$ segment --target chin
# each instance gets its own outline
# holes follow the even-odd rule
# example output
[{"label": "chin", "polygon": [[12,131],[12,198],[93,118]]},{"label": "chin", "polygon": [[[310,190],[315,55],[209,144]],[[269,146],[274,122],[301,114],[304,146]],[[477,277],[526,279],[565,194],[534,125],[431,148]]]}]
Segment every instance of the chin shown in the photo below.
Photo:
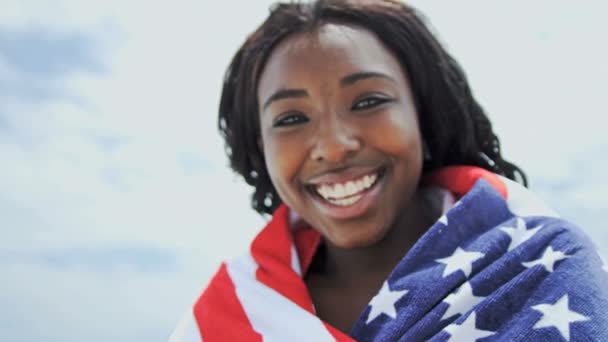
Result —
[{"label": "chin", "polygon": [[371,228],[359,228],[357,232],[351,231],[346,234],[342,236],[335,236],[332,238],[326,237],[327,241],[328,240],[335,246],[342,249],[350,249],[365,248],[370,247],[380,242],[385,237],[387,232],[379,231],[375,229]]}]

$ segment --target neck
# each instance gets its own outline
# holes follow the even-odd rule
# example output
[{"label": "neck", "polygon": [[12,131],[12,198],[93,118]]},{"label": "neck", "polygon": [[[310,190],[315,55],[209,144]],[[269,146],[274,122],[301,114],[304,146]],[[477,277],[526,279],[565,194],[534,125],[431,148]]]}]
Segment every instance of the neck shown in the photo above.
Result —
[{"label": "neck", "polygon": [[414,197],[411,202],[393,224],[388,233],[382,240],[369,246],[347,249],[336,247],[327,242],[325,246],[325,257],[322,262],[324,274],[346,284],[358,284],[365,280],[379,279],[384,280],[405,254],[438,217],[441,213],[441,200],[436,191],[420,190]]}]

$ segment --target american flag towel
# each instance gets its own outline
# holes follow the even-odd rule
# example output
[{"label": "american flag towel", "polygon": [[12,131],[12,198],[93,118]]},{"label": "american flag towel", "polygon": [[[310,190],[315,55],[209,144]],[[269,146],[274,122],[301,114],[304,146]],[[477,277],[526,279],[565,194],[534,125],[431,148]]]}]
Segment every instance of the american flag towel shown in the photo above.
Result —
[{"label": "american flag towel", "polygon": [[320,240],[319,234],[309,228],[294,229],[290,224],[289,208],[282,206],[252,243],[250,254],[222,264],[202,295],[175,331],[170,341],[476,341],[608,341],[608,265],[604,263],[588,237],[573,225],[561,219],[519,184],[480,169],[469,167],[450,167],[430,175],[431,182],[450,191],[460,200],[433,225],[405,255],[364,310],[348,335],[339,331],[317,317],[302,276],[310,264]]}]

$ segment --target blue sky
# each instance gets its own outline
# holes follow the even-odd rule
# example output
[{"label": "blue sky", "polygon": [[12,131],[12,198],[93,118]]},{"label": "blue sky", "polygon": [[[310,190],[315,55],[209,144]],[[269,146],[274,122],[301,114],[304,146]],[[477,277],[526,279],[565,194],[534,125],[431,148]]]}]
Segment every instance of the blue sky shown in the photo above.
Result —
[{"label": "blue sky", "polygon": [[[136,341],[165,340],[178,319],[187,310],[221,260],[244,251],[263,221],[247,207],[250,190],[228,170],[215,120],[223,71],[242,40],[265,16],[269,1],[212,2],[185,0],[171,5],[112,0],[101,3],[66,0],[50,2],[23,0],[0,0],[0,147],[0,213],[2,217],[0,249],[0,340],[5,341]],[[534,190],[565,217],[581,225],[607,254],[608,232],[600,225],[608,186],[604,176],[608,171],[608,139],[603,129],[605,81],[608,77],[608,51],[601,38],[608,28],[602,17],[608,6],[593,0],[576,6],[566,1],[509,2],[461,1],[456,5],[438,1],[413,1],[427,16],[446,45],[467,71],[474,91],[491,118],[502,141],[504,155],[526,169]]]}]

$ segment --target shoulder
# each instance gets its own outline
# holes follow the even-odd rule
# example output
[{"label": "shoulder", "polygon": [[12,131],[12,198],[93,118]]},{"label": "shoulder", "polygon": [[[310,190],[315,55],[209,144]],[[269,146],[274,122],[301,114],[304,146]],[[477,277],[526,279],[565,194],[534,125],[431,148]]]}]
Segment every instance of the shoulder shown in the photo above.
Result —
[{"label": "shoulder", "polygon": [[502,176],[501,178],[507,189],[507,195],[505,201],[509,211],[513,215],[512,219],[497,227],[499,229],[516,238],[518,233],[536,237],[536,231],[541,239],[539,242],[544,247],[550,246],[566,248],[573,253],[589,256],[599,255],[593,242],[583,230],[575,224],[560,217],[559,215],[534,193],[521,185]]},{"label": "shoulder", "polygon": [[[496,259],[486,270],[494,275],[496,279],[503,279],[492,295],[503,298],[502,304],[519,309],[513,314],[509,320],[503,321],[499,336],[506,339],[537,339],[556,338],[560,335],[567,340],[573,336],[582,340],[608,337],[608,331],[600,331],[602,327],[608,327],[608,317],[603,313],[608,302],[608,266],[603,262],[593,241],[576,225],[560,217],[535,195],[520,185],[509,180],[504,180],[508,190],[505,202],[512,216],[487,233],[496,237],[495,242],[506,247],[506,251],[496,255]],[[496,306],[493,310],[502,310]]]},{"label": "shoulder", "polygon": [[[255,265],[250,255],[247,254],[222,263],[219,268],[193,306],[191,317],[186,318],[188,331],[193,330],[192,326],[196,327],[200,338],[215,340],[236,340],[243,341],[258,340],[259,334],[253,330],[247,311],[243,304],[243,288],[249,287],[249,283],[253,283],[255,279]],[[191,341],[187,338],[182,341]]]},{"label": "shoulder", "polygon": [[506,202],[509,209],[515,216],[525,217],[530,216],[541,216],[551,218],[559,218],[559,215],[534,193],[520,184],[505,177],[499,176],[506,188]]},{"label": "shoulder", "polygon": [[234,274],[228,270],[228,262],[224,262],[220,266],[190,310],[179,322],[169,341],[174,342],[189,342],[200,341],[204,339],[219,340],[248,340],[249,336],[244,336],[242,331],[255,335],[249,328],[248,320],[236,292],[235,284],[232,277]]}]

